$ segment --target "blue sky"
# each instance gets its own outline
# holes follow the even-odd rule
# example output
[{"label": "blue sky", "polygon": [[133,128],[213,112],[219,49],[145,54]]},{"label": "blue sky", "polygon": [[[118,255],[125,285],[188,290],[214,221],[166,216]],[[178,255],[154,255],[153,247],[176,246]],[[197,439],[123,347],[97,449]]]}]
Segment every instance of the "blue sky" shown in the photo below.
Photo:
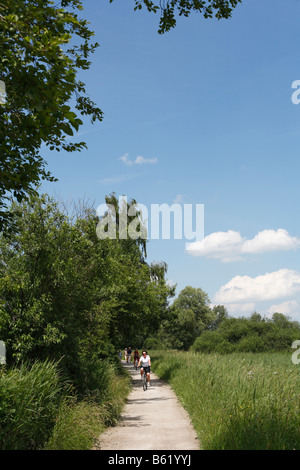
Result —
[{"label": "blue sky", "polygon": [[205,240],[199,244],[190,245],[191,251],[185,251],[186,240],[150,240],[148,244],[148,261],[166,261],[168,265],[168,279],[177,285],[177,294],[186,286],[200,287],[207,292],[212,302],[226,305],[233,316],[247,315],[255,310],[266,316],[278,310],[300,321],[300,231],[298,211],[300,191],[299,178],[300,107],[292,103],[292,83],[300,78],[298,51],[299,38],[300,4],[297,0],[246,0],[234,11],[231,20],[206,20],[196,14],[178,20],[177,28],[161,36],[157,33],[159,17],[145,11],[133,12],[134,1],[116,0],[110,5],[108,0],[84,0],[84,16],[88,19],[100,46],[92,57],[91,69],[81,74],[89,95],[104,112],[104,121],[92,126],[87,120],[75,139],[87,141],[88,149],[76,154],[43,151],[49,170],[60,180],[56,183],[43,183],[41,190],[65,199],[91,198],[96,207],[104,202],[105,195],[114,191],[118,195],[125,194],[150,208],[151,204],[205,204]]}]

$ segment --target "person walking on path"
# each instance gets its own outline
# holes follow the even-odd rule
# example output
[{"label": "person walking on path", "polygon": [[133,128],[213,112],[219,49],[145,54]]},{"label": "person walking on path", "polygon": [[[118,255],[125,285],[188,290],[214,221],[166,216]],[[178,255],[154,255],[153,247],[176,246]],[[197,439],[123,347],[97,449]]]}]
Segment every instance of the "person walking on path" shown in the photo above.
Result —
[{"label": "person walking on path", "polygon": [[132,350],[131,347],[128,347],[127,350],[127,362],[128,364],[128,360],[129,358],[129,363],[131,363]]},{"label": "person walking on path", "polygon": [[134,366],[138,367],[137,366],[139,361],[140,355],[138,349],[136,348],[134,352]]}]

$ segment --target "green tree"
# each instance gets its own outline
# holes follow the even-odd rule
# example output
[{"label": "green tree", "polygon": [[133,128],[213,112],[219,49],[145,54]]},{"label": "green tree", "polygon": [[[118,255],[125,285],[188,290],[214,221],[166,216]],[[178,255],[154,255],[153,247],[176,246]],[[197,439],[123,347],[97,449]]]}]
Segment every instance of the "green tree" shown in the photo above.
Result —
[{"label": "green tree", "polygon": [[[142,217],[135,200],[130,200],[119,207],[119,201],[114,193],[105,197],[107,211],[100,220],[97,228],[99,234],[104,234],[106,228],[108,237],[103,240],[112,248],[111,257],[118,260],[118,267],[114,269],[111,277],[114,279],[114,292],[109,291],[105,302],[109,304],[113,303],[114,321],[111,326],[111,334],[114,339],[114,343],[120,346],[130,343],[141,344],[147,336],[156,334],[162,320],[166,315],[168,304],[168,299],[173,296],[175,288],[167,285],[166,280],[167,267],[166,263],[153,263],[149,265],[146,261],[146,235]],[[112,234],[115,238],[111,239],[109,235],[109,225],[113,227]]]},{"label": "green tree", "polygon": [[89,268],[83,261],[89,247],[88,240],[80,236],[75,227],[70,226],[67,219],[59,210],[56,203],[43,195],[42,199],[34,198],[27,204],[13,205],[12,209],[16,230],[9,240],[2,236],[0,240],[1,247],[0,286],[1,309],[0,322],[0,335],[7,345],[8,366],[17,361],[38,358],[42,360],[48,358],[59,360],[64,357],[64,363],[69,371],[73,372],[79,364],[79,345],[89,320],[85,312],[92,308],[89,280]]},{"label": "green tree", "polygon": [[197,337],[206,329],[212,325],[216,318],[216,314],[210,309],[209,304],[210,303],[208,295],[201,289],[186,286],[179,294],[170,308],[168,318],[162,324],[159,334],[159,339],[169,347],[187,350],[194,342]]},{"label": "green tree", "polygon": [[227,309],[222,305],[216,305],[218,306],[214,306],[212,310],[215,317],[215,318],[210,328],[211,330],[217,329],[224,320],[229,317]]},{"label": "green tree", "polygon": [[6,342],[9,366],[18,361],[49,358],[59,360],[70,376],[82,376],[77,381],[83,383],[82,375],[86,365],[100,358],[111,357],[116,348],[145,337],[156,332],[167,308],[168,298],[172,293],[165,280],[166,265],[147,265],[136,240],[99,239],[95,230],[100,219],[93,210],[89,210],[74,222],[61,212],[57,203],[47,196],[31,198],[29,202],[14,203],[10,211],[14,216],[15,230],[9,238],[0,235],[1,264],[0,268],[0,339]]},{"label": "green tree", "polygon": [[[223,18],[226,19],[230,18],[233,10],[243,0],[162,0],[158,1],[144,0],[134,0],[135,4],[134,10],[141,10],[144,5],[149,12],[157,13],[159,10],[161,14],[158,33],[163,34],[176,26],[176,13],[180,16],[188,17],[192,11],[202,14],[204,18],[211,18],[214,16],[219,20]],[[111,4],[113,0],[110,1]]]},{"label": "green tree", "polygon": [[[91,42],[94,33],[89,29],[88,22],[80,18],[77,12],[83,10],[82,0],[60,0],[56,2],[49,0],[1,0],[0,7],[0,117],[1,122],[0,137],[0,231],[7,228],[12,217],[7,209],[8,199],[12,196],[20,202],[30,194],[35,194],[36,186],[44,179],[54,182],[55,178],[46,168],[46,163],[40,150],[43,143],[52,150],[72,152],[86,147],[86,142],[72,142],[68,140],[83,124],[79,116],[89,116],[92,122],[103,120],[103,113],[86,94],[85,85],[78,77],[78,72],[90,68],[89,56],[99,44]],[[188,17],[192,11],[198,12],[206,18],[229,18],[233,10],[242,0],[160,0],[159,4],[150,0],[135,0],[134,10],[139,10],[144,5],[149,12],[161,11],[159,34],[168,31],[176,25],[176,15]],[[6,99],[3,98],[4,85],[6,89]]]},{"label": "green tree", "polygon": [[220,324],[219,331],[225,339],[231,343],[236,343],[244,337],[248,335],[251,330],[249,320],[245,318],[241,317],[242,318],[227,318]]},{"label": "green tree", "polygon": [[283,328],[283,329],[292,327],[292,324],[289,317],[281,313],[275,312],[272,316],[272,321],[276,327]]},{"label": "green tree", "polygon": [[19,202],[29,193],[33,193],[40,179],[55,180],[46,169],[46,163],[41,154],[41,147],[43,143],[52,150],[64,150],[70,152],[86,147],[85,142],[73,143],[67,139],[81,126],[82,122],[78,115],[89,116],[92,122],[102,119],[102,112],[86,94],[85,85],[78,77],[78,71],[88,69],[90,65],[89,56],[99,44],[91,42],[94,33],[89,29],[87,21],[79,18],[77,12],[83,9],[81,0],[62,0],[55,3],[49,0],[2,0],[0,4],[0,79],[6,85],[6,100],[0,106],[1,127],[0,132],[0,232],[11,218],[7,208],[7,200],[12,194]]}]

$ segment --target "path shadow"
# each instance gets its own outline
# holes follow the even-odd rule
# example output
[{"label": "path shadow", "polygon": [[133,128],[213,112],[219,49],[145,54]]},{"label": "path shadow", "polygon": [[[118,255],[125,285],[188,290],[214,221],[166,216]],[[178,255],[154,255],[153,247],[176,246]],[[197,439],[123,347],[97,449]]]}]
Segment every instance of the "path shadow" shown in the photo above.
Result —
[{"label": "path shadow", "polygon": [[[159,379],[158,379],[151,377],[151,386],[160,387],[167,385]],[[132,385],[139,387],[140,385],[142,388],[142,381],[140,377],[141,376],[132,376]]]},{"label": "path shadow", "polygon": [[127,404],[141,404],[145,405],[147,402],[156,401],[158,402],[161,401],[175,400],[175,398],[171,397],[148,397],[145,391],[145,398],[143,399],[129,399],[127,400]]},{"label": "path shadow", "polygon": [[123,416],[121,419],[119,423],[120,426],[127,427],[138,427],[136,426],[143,427],[147,427],[151,425],[149,424],[140,422],[142,421],[144,417],[140,415],[138,416],[129,417]]}]

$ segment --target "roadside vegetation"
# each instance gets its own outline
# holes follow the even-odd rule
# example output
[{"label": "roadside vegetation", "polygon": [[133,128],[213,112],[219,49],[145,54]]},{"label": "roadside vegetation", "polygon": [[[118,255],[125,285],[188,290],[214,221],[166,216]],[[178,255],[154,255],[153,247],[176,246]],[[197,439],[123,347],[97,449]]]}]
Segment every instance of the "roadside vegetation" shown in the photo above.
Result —
[{"label": "roadside vegetation", "polygon": [[117,361],[113,364],[108,362],[99,362],[97,380],[94,384],[95,391],[84,397],[78,396],[69,380],[66,380],[57,363],[47,361],[43,362],[37,362],[30,364],[24,364],[6,371],[2,369],[0,376],[0,446],[2,450],[88,450],[95,445],[100,434],[106,427],[116,423],[130,389],[130,380]]},{"label": "roadside vegetation", "polygon": [[[255,312],[248,318],[230,318],[224,306],[211,307],[209,297],[202,289],[186,286],[170,306],[170,299],[175,295],[175,286],[170,287],[166,279],[167,267],[165,262],[147,264],[147,243],[142,234],[142,224],[134,199],[121,208],[115,194],[106,197],[106,204],[114,209],[100,218],[86,202],[69,207],[46,195],[32,197],[26,202],[12,204],[10,211],[13,230],[0,236],[0,339],[6,345],[6,365],[0,369],[0,449],[88,449],[95,446],[100,433],[107,427],[116,424],[130,389],[130,380],[121,367],[117,352],[129,346],[153,350],[154,368],[163,379],[168,380],[191,415],[203,446],[210,449],[217,448],[299,448],[299,403],[297,367],[290,362],[292,342],[300,339],[300,325],[277,311],[268,319]],[[123,210],[127,215],[127,229],[136,229],[137,238],[120,236],[118,219]],[[103,229],[109,221],[115,222],[116,238],[98,237],[99,223]]]},{"label": "roadside vegetation", "polygon": [[[86,204],[74,205],[68,208],[46,195],[21,203],[13,203],[10,209],[14,230],[7,234],[0,234],[0,339],[6,346],[6,365],[0,370],[0,449],[90,449],[104,427],[116,423],[130,388],[130,380],[121,367],[117,351],[129,342],[141,344],[151,331],[157,333],[160,322],[167,309],[168,299],[175,292],[165,282],[166,264],[147,264],[146,259],[146,243],[144,239],[119,239],[100,239],[96,232],[100,220],[93,209]],[[105,200],[115,208],[116,217],[119,212],[118,201],[113,194]],[[135,204],[132,200],[125,209],[126,211]],[[128,226],[134,217],[128,217]]]},{"label": "roadside vegetation", "polygon": [[201,448],[207,450],[300,450],[300,393],[299,388],[300,372],[299,367],[291,362],[291,353],[259,353],[205,354],[162,350],[164,351],[151,351],[153,371],[162,379],[168,382],[172,387],[190,416],[200,441]]}]

